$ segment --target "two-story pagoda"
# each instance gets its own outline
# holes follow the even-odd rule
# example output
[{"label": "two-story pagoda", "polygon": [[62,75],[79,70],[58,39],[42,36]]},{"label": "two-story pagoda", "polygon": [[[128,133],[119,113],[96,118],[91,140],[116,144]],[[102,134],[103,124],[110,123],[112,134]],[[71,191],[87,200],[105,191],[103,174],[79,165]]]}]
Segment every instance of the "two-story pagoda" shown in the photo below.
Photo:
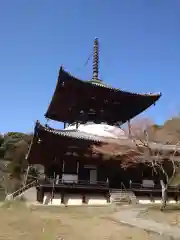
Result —
[{"label": "two-story pagoda", "polygon": [[83,81],[73,76],[60,67],[57,85],[51,101],[45,116],[49,120],[54,120],[64,123],[64,129],[60,130],[54,129],[37,121],[35,127],[33,140],[27,158],[30,164],[39,164],[44,165],[45,179],[41,180],[37,189],[37,201],[49,204],[80,204],[84,203],[89,204],[102,204],[109,202],[109,190],[112,188],[119,188],[122,181],[126,184],[127,178],[125,172],[121,169],[117,160],[112,157],[108,158],[101,153],[94,152],[94,147],[99,148],[106,142],[113,140],[127,139],[125,133],[120,129],[120,125],[128,121],[142,112],[153,104],[160,98],[161,94],[140,94],[123,91],[107,85],[100,79],[98,74],[99,54],[98,39],[95,39],[94,44],[93,67],[93,75],[91,80]]}]

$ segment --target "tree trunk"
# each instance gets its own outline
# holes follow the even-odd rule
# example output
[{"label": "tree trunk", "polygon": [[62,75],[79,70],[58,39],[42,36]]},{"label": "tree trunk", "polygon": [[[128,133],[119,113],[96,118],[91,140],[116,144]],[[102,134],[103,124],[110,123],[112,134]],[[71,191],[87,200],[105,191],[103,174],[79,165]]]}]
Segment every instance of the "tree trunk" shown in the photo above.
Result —
[{"label": "tree trunk", "polygon": [[167,184],[164,183],[162,179],[160,182],[161,183],[162,191],[162,200],[161,211],[164,211],[165,207],[166,209],[167,201],[167,186],[168,188]]}]

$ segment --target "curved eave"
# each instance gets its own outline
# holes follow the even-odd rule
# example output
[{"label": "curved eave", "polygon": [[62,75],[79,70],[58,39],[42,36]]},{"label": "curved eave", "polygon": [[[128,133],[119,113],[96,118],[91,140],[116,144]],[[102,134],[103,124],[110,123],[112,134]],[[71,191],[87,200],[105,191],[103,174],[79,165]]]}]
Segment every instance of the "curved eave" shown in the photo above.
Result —
[{"label": "curved eave", "polygon": [[53,158],[52,157],[53,152],[56,147],[57,149],[59,145],[62,149],[62,155],[64,152],[64,148],[62,148],[64,146],[66,150],[70,144],[77,145],[84,143],[85,149],[93,144],[100,144],[101,140],[101,138],[100,137],[73,130],[73,131],[58,130],[48,127],[36,123],[34,130],[34,133],[33,138],[28,151],[26,158],[29,164],[44,164],[44,160],[47,156],[45,155],[49,155],[49,159]]},{"label": "curved eave", "polygon": [[36,128],[37,134],[38,134],[40,138],[42,134],[45,133],[50,134],[56,136],[68,138],[80,140],[83,140],[95,142],[101,142],[101,137],[91,134],[79,131],[80,130],[59,130],[49,127],[44,126],[40,124]]},{"label": "curved eave", "polygon": [[[121,107],[128,101],[131,101],[133,109],[130,113],[129,111],[129,116],[125,116],[118,120],[122,122],[125,122],[130,119],[141,113],[141,112],[145,110],[157,101],[161,97],[161,93],[145,93],[141,94],[137,93],[124,91],[121,89],[114,88],[110,86],[105,84],[101,81],[84,81],[77,78],[73,76],[67,72],[61,67],[59,72],[58,81],[51,101],[47,111],[44,117],[57,121],[68,121],[68,107],[73,105],[75,101],[79,103],[81,96],[83,99],[83,92],[92,89],[92,92],[101,94],[104,96],[108,95],[115,96],[116,99],[121,99],[122,104]],[[136,99],[138,103],[136,103],[132,100]],[[72,94],[74,98],[71,103]],[[63,113],[61,110],[64,106]]]},{"label": "curved eave", "polygon": [[[101,157],[105,158],[109,156],[109,160],[112,159],[121,161],[122,156],[125,161],[132,161],[132,162],[137,160],[136,156],[145,156],[141,154],[146,152],[146,148],[142,142],[138,140],[126,139],[121,139],[117,140],[110,138],[101,138],[95,138],[95,136],[91,136],[90,134],[84,135],[84,138],[79,135],[79,132],[75,133],[77,137],[72,137],[72,133],[70,131],[58,130],[52,128],[46,127],[40,124],[38,125],[36,124],[33,138],[26,158],[29,164],[50,164],[53,160],[54,154],[54,150],[56,153],[56,149],[59,149],[58,153],[61,157],[69,148],[69,146],[74,146],[73,151],[78,147],[85,153],[87,149],[91,146],[91,153],[101,154]],[[160,155],[167,157],[172,156],[175,151],[177,157],[180,153],[180,148],[175,145],[164,145],[151,142],[149,144],[149,148],[160,153]],[[87,140],[87,135],[91,137]],[[176,156],[177,161],[179,161],[179,157],[177,158]],[[83,143],[83,145],[79,145],[79,143]],[[70,141],[66,141],[68,138]],[[64,132],[63,135],[60,133]],[[61,146],[61,148],[57,147]],[[44,146],[43,141],[45,144]],[[94,139],[91,138],[94,137]]]}]

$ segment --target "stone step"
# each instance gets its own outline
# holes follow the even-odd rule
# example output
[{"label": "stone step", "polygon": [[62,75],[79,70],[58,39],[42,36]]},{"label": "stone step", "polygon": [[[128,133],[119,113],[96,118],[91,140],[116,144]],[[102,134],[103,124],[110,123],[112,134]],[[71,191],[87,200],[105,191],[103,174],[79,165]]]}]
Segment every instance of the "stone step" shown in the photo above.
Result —
[{"label": "stone step", "polygon": [[136,198],[135,194],[131,191],[121,190],[114,190],[116,191],[111,191],[111,197],[113,202],[120,202],[124,200],[129,201],[132,203],[135,203],[136,202]]}]

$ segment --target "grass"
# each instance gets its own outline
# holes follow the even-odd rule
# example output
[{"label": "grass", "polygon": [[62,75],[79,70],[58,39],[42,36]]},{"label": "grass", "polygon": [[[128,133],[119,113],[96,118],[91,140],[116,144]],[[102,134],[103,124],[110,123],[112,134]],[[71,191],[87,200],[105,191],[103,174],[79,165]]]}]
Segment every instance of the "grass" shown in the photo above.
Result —
[{"label": "grass", "polygon": [[5,198],[5,192],[3,188],[2,189],[0,185],[0,201],[3,201]]},{"label": "grass", "polygon": [[112,207],[66,207],[45,207],[33,206],[27,207],[26,203],[18,201],[10,202],[11,201],[4,203],[0,209],[1,222],[0,227],[0,240],[46,240],[56,240],[60,239],[69,240],[104,240],[102,239],[111,240],[125,240],[130,239],[139,240],[158,239],[142,230],[115,223],[107,218],[113,214],[113,212],[119,209]]}]

